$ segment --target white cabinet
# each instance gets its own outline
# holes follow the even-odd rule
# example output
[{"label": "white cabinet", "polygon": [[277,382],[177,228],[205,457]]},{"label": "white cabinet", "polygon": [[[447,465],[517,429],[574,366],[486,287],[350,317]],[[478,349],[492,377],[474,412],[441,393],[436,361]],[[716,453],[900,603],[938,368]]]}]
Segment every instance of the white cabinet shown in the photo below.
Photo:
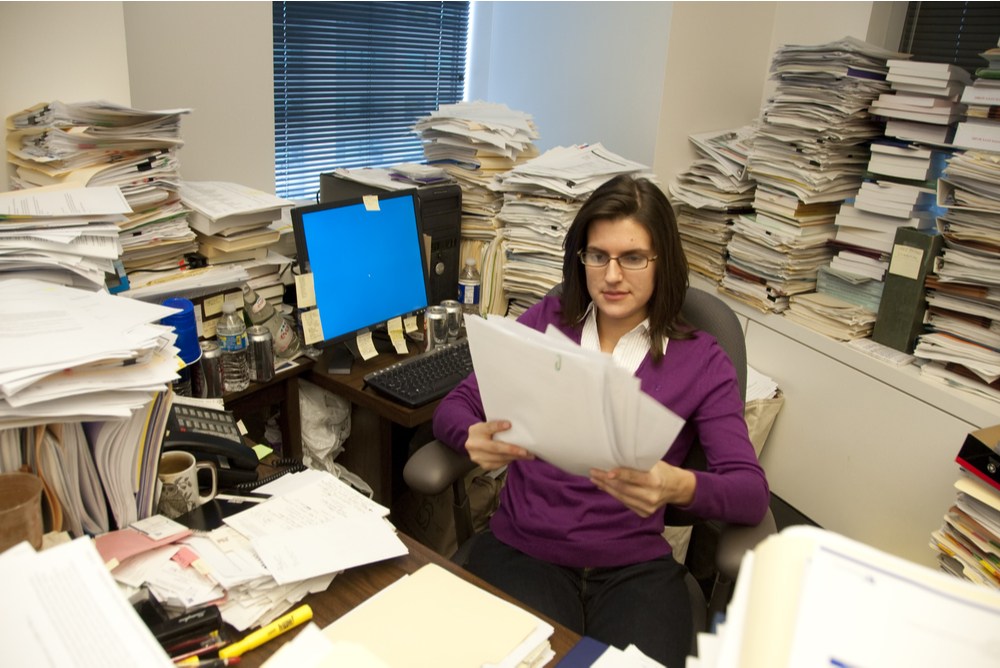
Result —
[{"label": "white cabinet", "polygon": [[[959,473],[954,458],[969,431],[1000,423],[1000,404],[928,382],[913,365],[897,368],[774,314],[764,314],[717,293],[731,305],[746,325],[749,364],[776,381],[786,397],[760,457],[773,492],[821,526],[919,563],[934,566],[936,557],[929,545],[930,532],[939,527],[944,514],[955,498],[953,483]],[[714,287],[691,278],[695,286],[714,291]]]}]

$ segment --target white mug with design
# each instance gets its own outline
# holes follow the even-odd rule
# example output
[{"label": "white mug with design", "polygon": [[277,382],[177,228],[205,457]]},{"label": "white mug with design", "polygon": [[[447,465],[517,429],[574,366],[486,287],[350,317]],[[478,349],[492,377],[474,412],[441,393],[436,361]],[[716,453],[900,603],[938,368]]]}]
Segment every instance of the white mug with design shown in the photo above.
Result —
[{"label": "white mug with design", "polygon": [[[173,519],[213,499],[217,492],[217,470],[212,462],[198,462],[192,453],[177,450],[164,453],[160,459],[158,474],[159,479],[162,484],[157,509],[160,514]],[[201,468],[211,471],[211,488],[209,494],[201,495],[198,483],[198,472]]]}]

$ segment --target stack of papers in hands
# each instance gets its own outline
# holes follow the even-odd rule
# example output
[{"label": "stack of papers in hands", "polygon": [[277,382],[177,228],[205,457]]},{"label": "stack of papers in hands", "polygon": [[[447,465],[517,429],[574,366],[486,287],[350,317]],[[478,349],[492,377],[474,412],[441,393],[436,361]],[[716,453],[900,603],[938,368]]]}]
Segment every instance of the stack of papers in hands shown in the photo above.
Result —
[{"label": "stack of papers in hands", "polygon": [[487,419],[508,419],[513,427],[499,436],[501,440],[524,447],[538,457],[572,474],[586,476],[592,468],[607,470],[622,466],[646,471],[663,457],[685,423],[681,418],[641,391],[639,379],[615,364],[610,355],[583,349],[553,328],[544,334],[504,317],[468,318],[466,324],[472,357]]}]

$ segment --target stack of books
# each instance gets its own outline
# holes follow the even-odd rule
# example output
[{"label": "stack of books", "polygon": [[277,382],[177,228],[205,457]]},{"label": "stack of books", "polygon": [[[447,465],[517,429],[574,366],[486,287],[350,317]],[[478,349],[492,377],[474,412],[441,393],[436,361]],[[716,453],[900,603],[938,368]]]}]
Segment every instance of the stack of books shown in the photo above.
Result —
[{"label": "stack of books", "polygon": [[[762,311],[785,312],[791,295],[814,291],[820,267],[828,264],[834,252],[826,243],[833,235],[833,212],[825,209],[807,222],[797,216],[801,205],[838,205],[858,190],[869,158],[867,143],[881,135],[881,129],[866,112],[871,102],[888,89],[886,60],[900,56],[850,37],[836,42],[817,46],[786,46],[779,49],[771,63],[771,77],[778,85],[759,118],[748,163],[749,174],[758,182],[756,200],[780,201],[780,219],[770,210],[761,221],[762,207],[755,203],[757,217],[743,217],[729,245],[729,263],[720,290]],[[765,225],[783,224],[778,240]]]},{"label": "stack of books", "polygon": [[987,66],[977,69],[975,82],[964,90],[961,100],[966,105],[966,119],[958,125],[953,142],[958,147],[977,150],[1000,151],[1000,74],[1000,48],[991,48],[979,55],[987,61]]},{"label": "stack of books", "polygon": [[7,155],[15,188],[114,185],[120,188],[132,210],[119,226],[122,249],[121,260],[126,272],[176,267],[186,254],[197,250],[195,238],[185,219],[186,212],[177,193],[179,162],[177,154],[183,143],[180,137],[180,120],[189,110],[144,111],[104,102],[64,103],[56,101],[37,105],[7,117]]},{"label": "stack of books", "polygon": [[936,145],[948,144],[955,131],[955,125],[964,112],[964,107],[958,100],[966,85],[971,83],[971,77],[966,71],[956,65],[900,59],[890,59],[887,79],[892,83],[893,92],[879,97],[871,106],[871,113],[887,119],[885,135],[896,139]]},{"label": "stack of books", "polygon": [[1000,476],[989,471],[995,468],[1000,459],[997,449],[1000,444],[1000,426],[976,430],[968,435],[956,459],[960,466],[961,476],[955,481],[956,501],[946,512],[942,526],[932,533],[930,544],[936,552],[941,570],[963,579],[994,590],[1000,590]]},{"label": "stack of books", "polygon": [[716,282],[724,277],[728,243],[732,236],[736,219],[740,214],[751,213],[755,183],[748,175],[746,165],[752,128],[745,127],[735,130],[700,134],[689,137],[700,157],[669,186],[670,195],[676,206],[678,225],[684,250],[690,269]]}]

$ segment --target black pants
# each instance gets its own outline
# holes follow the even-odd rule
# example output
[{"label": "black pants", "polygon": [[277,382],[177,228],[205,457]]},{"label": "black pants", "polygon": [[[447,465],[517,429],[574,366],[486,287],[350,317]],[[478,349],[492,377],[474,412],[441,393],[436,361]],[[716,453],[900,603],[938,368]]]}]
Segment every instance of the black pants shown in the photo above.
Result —
[{"label": "black pants", "polygon": [[691,645],[692,619],[688,592],[684,580],[685,568],[669,556],[652,561],[614,568],[571,568],[554,565],[531,557],[502,543],[490,532],[475,537],[465,568],[551,619],[578,633],[622,649],[632,643],[647,655],[670,668],[683,668]]}]

